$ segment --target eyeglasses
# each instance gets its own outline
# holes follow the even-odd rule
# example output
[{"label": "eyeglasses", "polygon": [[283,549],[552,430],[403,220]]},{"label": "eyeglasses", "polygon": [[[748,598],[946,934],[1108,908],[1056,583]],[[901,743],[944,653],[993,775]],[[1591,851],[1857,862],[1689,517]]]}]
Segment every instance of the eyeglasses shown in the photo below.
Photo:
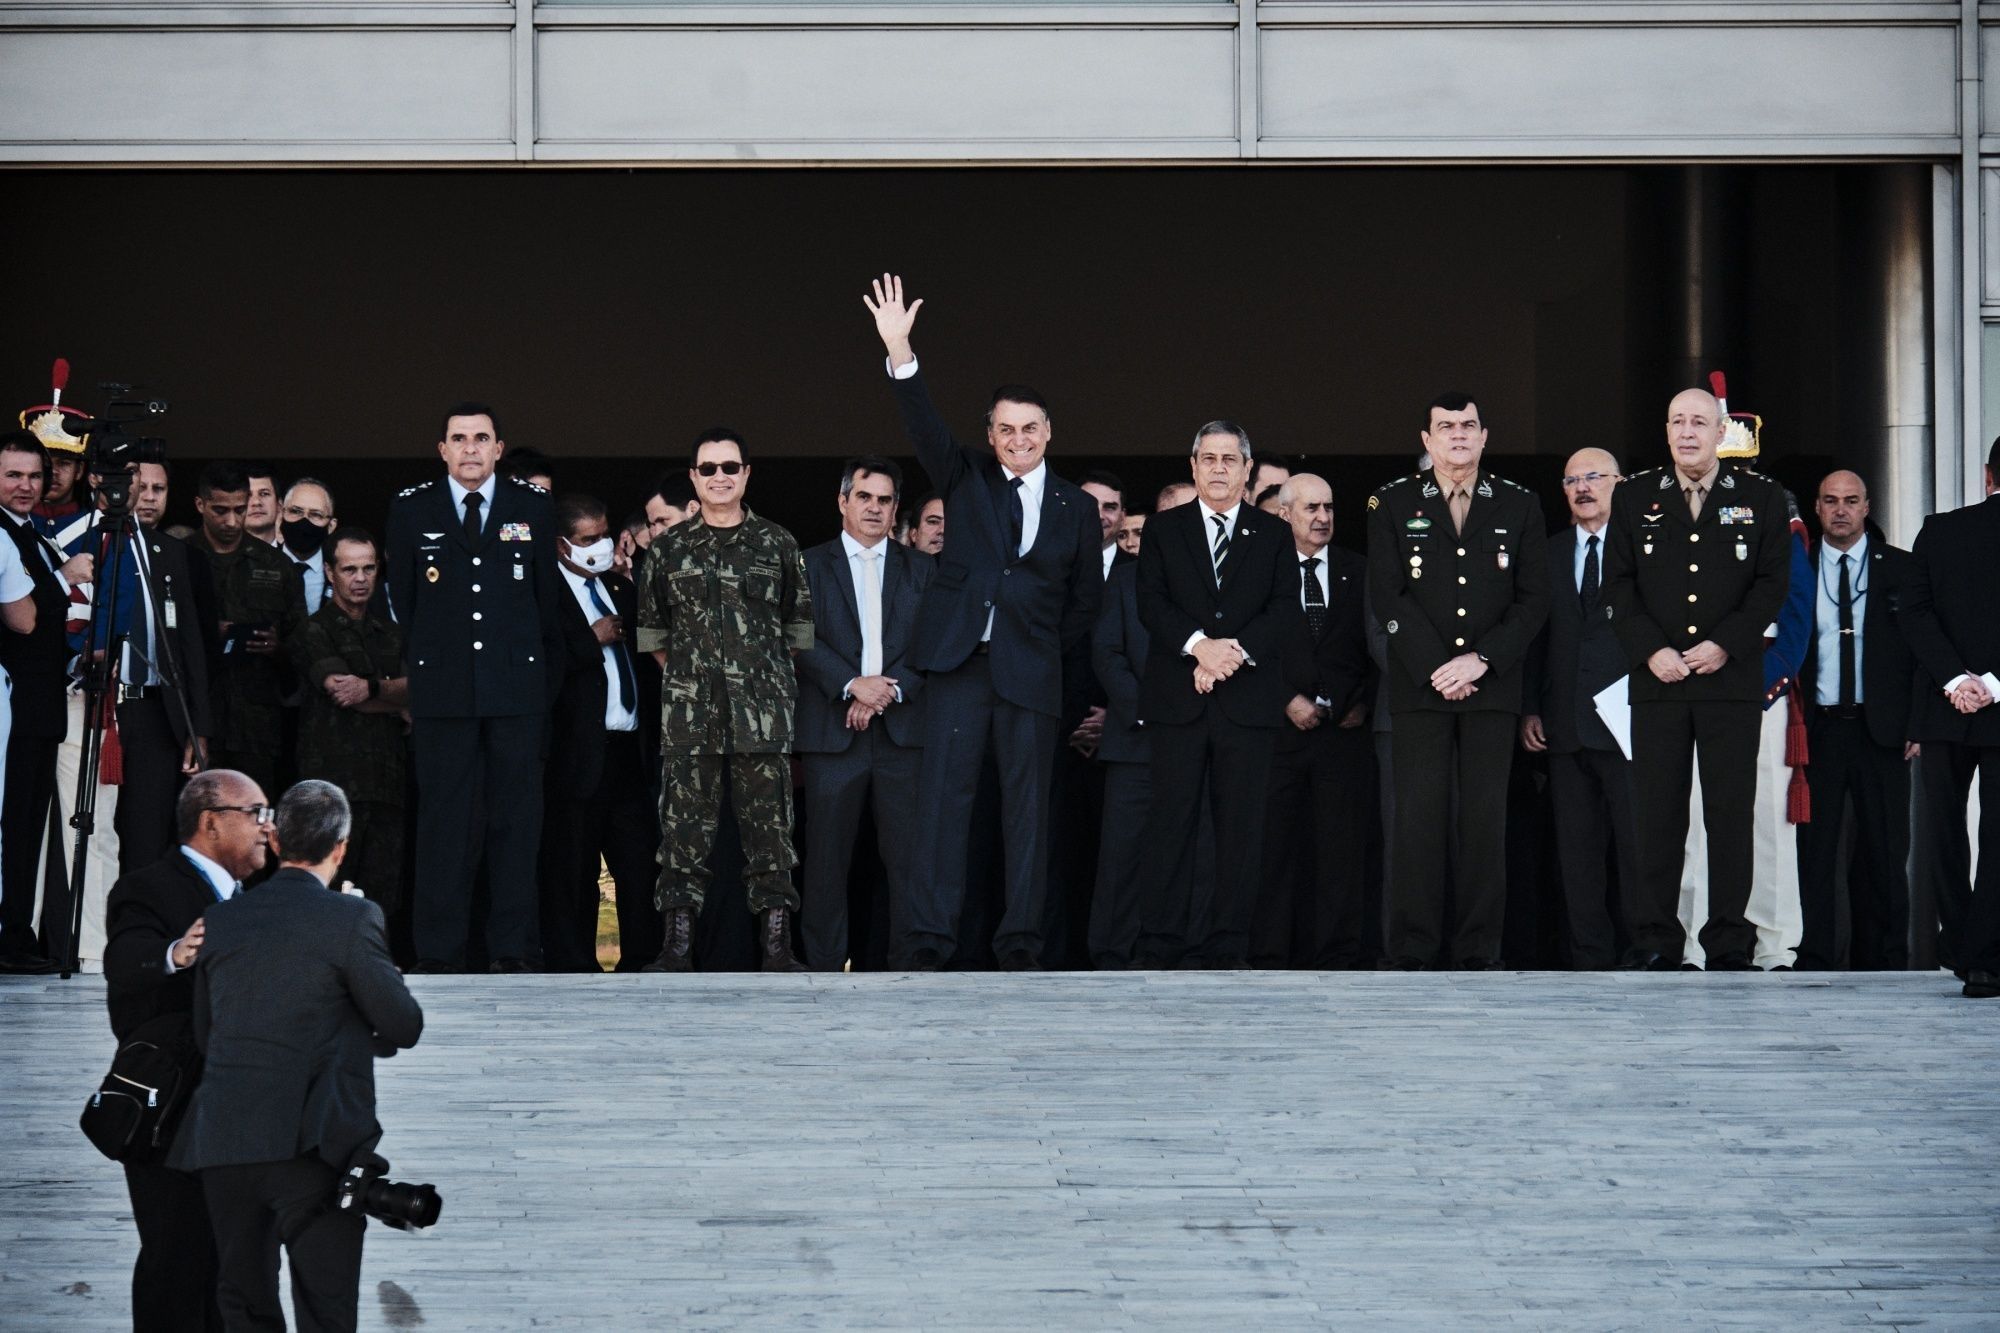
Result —
[{"label": "eyeglasses", "polygon": [[241,805],[237,806],[211,806],[203,809],[220,812],[229,811],[251,814],[255,823],[260,826],[268,825],[272,822],[274,814],[273,808],[267,805]]},{"label": "eyeglasses", "polygon": [[1564,488],[1574,488],[1580,486],[1593,485],[1598,482],[1608,479],[1616,479],[1617,474],[1609,474],[1593,471],[1584,474],[1565,476],[1560,480]]},{"label": "eyeglasses", "polygon": [[719,462],[709,462],[698,464],[695,470],[703,477],[714,476],[718,471],[729,476],[735,476],[743,470],[746,465],[739,461],[732,460]]},{"label": "eyeglasses", "polygon": [[287,505],[283,511],[285,517],[292,520],[305,519],[317,525],[323,526],[331,519],[331,514],[315,509],[306,509],[296,505]]}]

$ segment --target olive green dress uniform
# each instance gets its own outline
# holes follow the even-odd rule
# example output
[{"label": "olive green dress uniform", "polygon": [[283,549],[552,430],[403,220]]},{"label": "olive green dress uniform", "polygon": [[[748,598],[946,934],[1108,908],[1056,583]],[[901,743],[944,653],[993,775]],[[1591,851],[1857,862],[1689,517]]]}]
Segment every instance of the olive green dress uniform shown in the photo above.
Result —
[{"label": "olive green dress uniform", "polygon": [[403,633],[397,624],[369,613],[355,621],[330,601],[306,620],[288,643],[291,659],[304,685],[298,747],[299,777],[331,781],[347,794],[354,821],[342,874],[391,915],[404,903],[403,858],[405,815],[406,725],[399,715],[366,713],[335,705],[322,688],[328,676],[346,673],[378,683],[403,676]]},{"label": "olive green dress uniform", "polygon": [[[1506,799],[1528,651],[1548,611],[1547,530],[1538,499],[1525,488],[1482,470],[1476,476],[1462,530],[1455,530],[1444,487],[1429,470],[1392,481],[1368,499],[1371,604],[1386,633],[1395,802],[1391,882],[1383,918],[1387,957],[1401,964],[1485,965],[1499,960],[1505,905]],[[1429,682],[1435,669],[1467,651],[1486,657],[1489,668],[1467,700],[1447,701]],[[1457,921],[1449,937],[1445,934],[1444,887],[1450,865]],[[1456,837],[1451,836],[1453,774],[1458,788]]]},{"label": "olive green dress uniform", "polygon": [[704,900],[724,781],[728,781],[746,861],[747,904],[752,913],[800,905],[790,872],[795,863],[790,762],[798,683],[789,653],[813,647],[814,624],[802,552],[791,533],[747,510],[736,527],[712,528],[698,516],[655,539],[643,564],[639,593],[637,649],[667,654],[662,675],[663,863],[655,900],[663,912],[685,907],[698,913]]},{"label": "olive green dress uniform", "polygon": [[236,769],[249,775],[275,799],[278,762],[283,740],[283,700],[292,687],[284,646],[304,619],[303,584],[296,566],[277,549],[246,535],[233,553],[215,552],[203,532],[197,532],[188,543],[205,554],[213,575],[221,620],[231,624],[268,624],[275,632],[280,651],[269,655],[229,652],[221,655],[217,696],[222,704],[218,735],[211,740],[210,763],[212,767]]},{"label": "olive green dress uniform", "polygon": [[[1677,915],[1688,823],[1687,793],[1694,763],[1699,761],[1709,853],[1709,921],[1699,935],[1710,966],[1749,965],[1756,932],[1745,916],[1751,887],[1754,843],[1753,820],[1763,694],[1765,634],[1787,597],[1790,569],[1789,505],[1779,483],[1725,459],[1720,463],[1698,519],[1692,518],[1679,475],[1673,468],[1645,470],[1629,477],[1615,490],[1603,585],[1605,608],[1629,662],[1634,791],[1658,797],[1637,802],[1635,829],[1643,906],[1634,913],[1632,948],[1680,959],[1685,939]],[[1721,670],[1670,684],[1659,681],[1646,663],[1663,646],[1684,652],[1706,639],[1730,655]]]}]

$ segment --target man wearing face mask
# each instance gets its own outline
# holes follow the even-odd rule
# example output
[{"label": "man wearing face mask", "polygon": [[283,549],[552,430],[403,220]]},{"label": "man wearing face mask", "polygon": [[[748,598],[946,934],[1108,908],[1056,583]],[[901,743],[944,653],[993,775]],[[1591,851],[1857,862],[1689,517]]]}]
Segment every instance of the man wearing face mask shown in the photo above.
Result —
[{"label": "man wearing face mask", "polygon": [[298,566],[303,585],[303,605],[306,615],[315,612],[332,596],[324,570],[323,551],[327,536],[334,528],[336,516],[330,491],[316,479],[308,477],[296,481],[285,493],[279,524],[283,551]]},{"label": "man wearing face mask", "polygon": [[551,744],[546,771],[541,883],[541,934],[544,968],[551,972],[595,972],[600,860],[610,869],[615,884],[620,940],[620,970],[633,971],[658,956],[663,943],[661,915],[652,901],[660,826],[650,800],[642,756],[641,710],[654,702],[644,698],[627,628],[636,626],[636,593],[630,580],[611,572],[614,550],[604,504],[593,496],[569,492],[556,500],[557,557],[567,598],[558,598],[557,617],[563,634],[562,682],[551,712]]},{"label": "man wearing face mask", "polygon": [[396,953],[405,951],[407,923],[403,873],[407,684],[401,627],[371,607],[380,582],[380,548],[366,531],[349,525],[332,533],[324,552],[332,589],[331,598],[301,625],[287,645],[293,667],[303,684],[297,760],[300,778],[333,782],[347,795],[352,811],[352,829],[341,873],[384,911]]}]

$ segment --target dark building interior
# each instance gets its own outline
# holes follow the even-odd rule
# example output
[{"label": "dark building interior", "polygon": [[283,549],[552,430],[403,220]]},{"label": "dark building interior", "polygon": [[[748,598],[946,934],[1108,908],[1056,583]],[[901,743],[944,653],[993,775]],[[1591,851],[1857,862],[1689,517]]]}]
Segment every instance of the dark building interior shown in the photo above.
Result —
[{"label": "dark building interior", "polygon": [[[1728,370],[1736,408],[1764,414],[1767,467],[1798,490],[1809,488],[1867,402],[1877,319],[1862,273],[1872,241],[1864,197],[1897,167],[1279,168],[71,171],[13,173],[16,196],[80,201],[16,214],[0,264],[16,311],[0,334],[8,406],[47,401],[47,366],[59,354],[75,365],[70,402],[96,409],[99,380],[137,380],[173,404],[162,431],[179,466],[171,516],[189,521],[192,466],[210,457],[272,457],[282,478],[310,472],[330,482],[345,519],[377,525],[394,490],[434,475],[438,410],[461,396],[496,403],[510,444],[536,446],[560,460],[558,484],[595,490],[624,513],[701,427],[728,422],[748,436],[758,468],[750,503],[814,541],[833,531],[833,460],[862,450],[907,455],[861,295],[871,275],[895,268],[925,302],[916,345],[950,416],[974,434],[992,384],[1026,379],[1052,402],[1057,469],[1115,468],[1137,502],[1177,475],[1196,425],[1220,415],[1244,422],[1260,452],[1307,462],[1334,482],[1345,541],[1358,541],[1365,492],[1411,464],[1426,401],[1448,386],[1473,391],[1490,426],[1492,465],[1538,488],[1554,522],[1562,459],[1584,443],[1612,447],[1632,468],[1660,461],[1663,404],[1701,368]],[[1699,218],[1690,207],[1689,172],[1705,172]]]}]

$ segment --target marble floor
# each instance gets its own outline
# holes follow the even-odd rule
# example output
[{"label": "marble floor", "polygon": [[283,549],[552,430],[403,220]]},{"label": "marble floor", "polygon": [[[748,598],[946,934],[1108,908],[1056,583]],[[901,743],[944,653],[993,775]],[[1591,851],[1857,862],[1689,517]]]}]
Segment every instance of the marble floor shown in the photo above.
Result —
[{"label": "marble floor", "polygon": [[[419,1047],[379,1066],[386,1151],[401,1178],[436,1182],[447,1200],[441,1225],[420,1237],[370,1229],[360,1308],[363,1329],[1298,1328],[2000,1327],[2000,1002],[1970,1003],[1940,974],[1171,974],[413,978],[430,1023]],[[75,1130],[76,1112],[111,1055],[100,979],[0,978],[0,1330],[127,1328],[134,1235],[120,1175]]]}]

